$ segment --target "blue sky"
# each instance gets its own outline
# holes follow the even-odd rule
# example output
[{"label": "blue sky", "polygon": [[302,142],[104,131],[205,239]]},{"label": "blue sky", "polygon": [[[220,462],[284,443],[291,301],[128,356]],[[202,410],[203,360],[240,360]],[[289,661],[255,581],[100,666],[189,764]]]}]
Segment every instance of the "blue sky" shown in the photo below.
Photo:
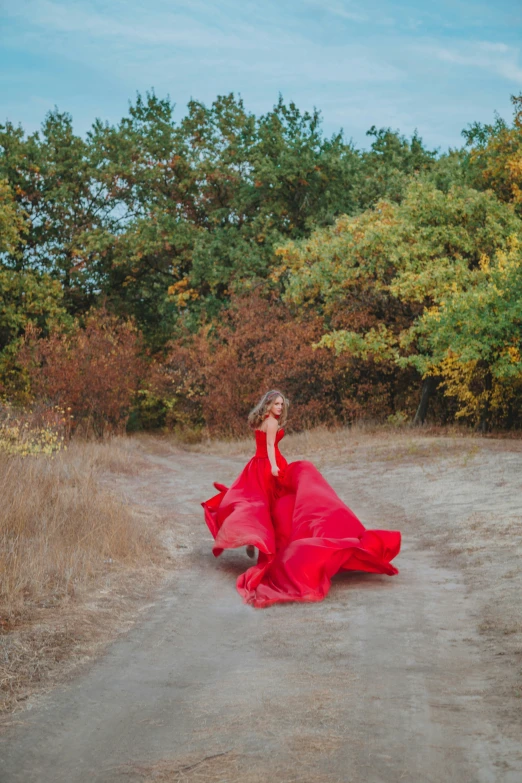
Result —
[{"label": "blue sky", "polygon": [[294,100],[301,109],[320,108],[328,135],[342,127],[358,146],[368,146],[365,132],[371,125],[396,127],[409,136],[416,127],[430,147],[461,146],[460,130],[472,121],[491,121],[496,111],[506,118],[511,118],[510,94],[522,92],[522,3],[518,0],[498,0],[494,4],[467,0],[443,0],[436,3],[425,0],[351,2],[344,0],[97,0],[0,0],[0,121],[20,122],[27,131],[37,130],[47,111],[55,105],[73,115],[76,132],[85,133],[96,116],[115,123],[127,112],[129,99],[153,87],[160,97],[170,94],[180,118],[190,97],[209,103],[218,95],[232,91],[241,94],[248,109],[258,114],[269,110],[281,92],[286,101]]}]

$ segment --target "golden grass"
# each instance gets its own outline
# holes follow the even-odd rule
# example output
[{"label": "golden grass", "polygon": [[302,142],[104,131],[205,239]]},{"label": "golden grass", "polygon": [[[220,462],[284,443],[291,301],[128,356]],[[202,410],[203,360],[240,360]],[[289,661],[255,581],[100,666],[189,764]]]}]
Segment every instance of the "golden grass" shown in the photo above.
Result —
[{"label": "golden grass", "polygon": [[[287,433],[282,446],[283,453],[291,454],[292,459],[300,458],[315,459],[314,455],[323,453],[333,457],[345,455],[357,449],[370,448],[375,451],[375,458],[381,456],[387,460],[399,459],[405,457],[441,456],[450,449],[461,450],[461,442],[469,440],[471,449],[478,451],[480,444],[491,440],[461,425],[420,427],[404,426],[395,426],[370,422],[361,422],[350,426],[334,428],[318,427],[298,433]],[[169,443],[173,446],[190,452],[229,457],[251,456],[253,448],[253,438],[245,426],[245,437],[240,439],[219,439],[207,438],[196,444],[181,443],[174,434],[164,437],[165,444]],[[502,450],[510,449],[510,444],[516,450],[521,442],[516,440],[509,441],[503,440]]]},{"label": "golden grass", "polygon": [[74,439],[69,449],[71,458],[76,458],[87,461],[92,469],[97,472],[110,472],[128,475],[136,475],[148,467],[148,462],[141,456],[140,443],[141,439],[137,437],[115,436],[103,441]]},{"label": "golden grass", "polygon": [[0,494],[2,505],[0,521],[0,615],[4,623],[21,614],[28,606],[54,602],[75,594],[109,564],[139,561],[156,546],[153,537],[119,499],[100,486],[97,477],[100,467],[128,470],[127,454],[120,449],[108,445],[76,444],[73,448],[50,458],[45,456],[26,459],[0,455]]},{"label": "golden grass", "polygon": [[133,586],[129,575],[140,572],[141,587],[150,586],[163,558],[159,527],[150,518],[136,512],[120,498],[106,488],[107,474],[141,472],[144,462],[131,440],[116,439],[105,443],[74,442],[69,449],[53,456],[21,457],[0,454],[0,648],[0,686],[4,692],[4,708],[12,707],[18,693],[30,680],[42,682],[42,670],[73,654],[87,654],[88,641],[98,637],[97,618],[108,627],[118,614],[116,604],[124,593],[131,597],[141,591]]}]

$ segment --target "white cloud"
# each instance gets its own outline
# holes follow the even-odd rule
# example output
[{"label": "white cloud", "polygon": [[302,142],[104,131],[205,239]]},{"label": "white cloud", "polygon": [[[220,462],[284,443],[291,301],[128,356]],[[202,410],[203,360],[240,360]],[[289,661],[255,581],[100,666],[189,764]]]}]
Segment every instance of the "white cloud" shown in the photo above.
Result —
[{"label": "white cloud", "polygon": [[347,4],[339,1],[340,0],[306,0],[306,5],[310,7],[318,8],[330,14],[350,21],[361,22],[366,22],[370,20],[366,13],[362,13],[358,10],[352,10],[351,4]]},{"label": "white cloud", "polygon": [[[157,11],[127,6],[126,12],[118,8],[119,3],[112,3],[110,12],[100,13],[89,3],[68,4],[51,0],[23,0],[9,10],[11,15],[21,17],[31,26],[50,33],[77,35],[92,44],[110,38],[118,48],[139,44],[153,46],[176,45],[193,48],[218,47],[222,48],[245,49],[249,43],[244,31],[231,24],[226,32],[208,24],[209,14],[206,23],[198,21],[185,12],[173,11],[167,8]],[[201,12],[210,10],[207,5]]]},{"label": "white cloud", "polygon": [[452,64],[482,69],[498,75],[510,81],[518,82],[522,86],[522,68],[519,64],[520,53],[518,48],[512,47],[500,42],[484,42],[462,42],[456,47],[433,45],[422,48],[423,52],[434,57],[440,61]]},{"label": "white cloud", "polygon": [[[153,86],[161,97],[169,92],[182,108],[191,96],[209,103],[217,95],[233,91],[242,95],[248,108],[258,113],[268,110],[281,90],[285,100],[295,100],[302,110],[316,105],[323,110],[325,124],[332,132],[341,125],[367,143],[363,131],[373,124],[398,128],[409,135],[417,125],[430,144],[458,142],[460,129],[472,119],[488,120],[496,109],[505,111],[513,83],[522,84],[522,71],[515,25],[504,24],[501,41],[469,41],[472,18],[470,0],[465,0],[448,15],[445,7],[401,5],[399,0],[287,0],[51,0],[1,0],[5,74],[6,100],[2,102],[10,115],[29,124],[44,110],[29,99],[38,92],[71,111],[88,128],[89,118],[100,115],[116,121],[125,109],[128,97]],[[492,29],[489,18],[502,19],[497,8],[482,19],[483,29]],[[481,32],[482,39],[494,35]]]},{"label": "white cloud", "polygon": [[[158,84],[164,74],[188,73],[207,67],[211,80],[217,67],[229,76],[237,71],[238,76],[229,82],[231,88],[247,74],[251,74],[252,80],[274,82],[278,91],[284,82],[323,85],[389,83],[401,78],[401,70],[363,44],[346,42],[333,45],[315,40],[312,35],[285,23],[280,15],[278,24],[259,16],[259,4],[251,7],[248,0],[242,6],[243,14],[233,14],[234,0],[215,6],[200,0],[194,5],[156,3],[153,8],[128,4],[125,14],[119,0],[111,3],[111,13],[98,11],[92,1],[67,5],[61,0],[21,0],[11,11],[28,23],[24,34],[34,40],[35,34],[46,47],[51,36],[53,51],[97,69],[105,69],[129,82],[148,80],[149,84]],[[197,19],[188,12],[192,12],[197,8]]]},{"label": "white cloud", "polygon": [[340,19],[362,24],[370,24],[374,26],[382,25],[389,26],[395,25],[396,20],[384,11],[390,6],[386,1],[380,6],[371,10],[367,5],[365,6],[361,3],[356,4],[342,0],[305,0],[305,5],[310,8],[315,8]]}]

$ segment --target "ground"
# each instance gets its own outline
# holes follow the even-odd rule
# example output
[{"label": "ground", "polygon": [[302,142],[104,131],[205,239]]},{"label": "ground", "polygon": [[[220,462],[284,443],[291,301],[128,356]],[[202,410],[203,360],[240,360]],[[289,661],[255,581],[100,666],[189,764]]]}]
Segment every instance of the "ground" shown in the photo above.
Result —
[{"label": "ground", "polygon": [[249,455],[250,444],[202,445],[185,450],[160,439],[142,439],[139,450],[148,467],[136,475],[106,477],[127,502],[168,518],[167,542],[174,556],[171,579],[133,624],[98,657],[48,693],[35,696],[0,735],[0,779],[1,783],[139,783],[146,781],[225,783],[260,783],[269,779],[290,783],[517,783],[522,780],[522,612],[520,608],[522,530],[520,509],[522,442],[505,440],[350,431],[333,434],[321,432],[287,438],[281,447],[288,459],[311,458],[367,527],[401,529],[404,545],[396,563],[401,573],[394,577],[350,573],[336,578],[324,603],[282,605],[259,611],[244,605],[235,590],[235,578],[251,564],[243,549],[214,558],[199,502],[213,494],[212,481],[231,482]]}]

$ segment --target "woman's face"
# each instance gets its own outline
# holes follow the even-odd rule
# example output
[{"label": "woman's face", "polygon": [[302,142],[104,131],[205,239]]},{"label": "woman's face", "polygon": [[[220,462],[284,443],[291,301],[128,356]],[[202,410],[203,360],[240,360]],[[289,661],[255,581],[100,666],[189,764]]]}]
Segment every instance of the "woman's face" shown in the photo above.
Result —
[{"label": "woman's face", "polygon": [[271,407],[269,412],[276,417],[280,416],[283,410],[284,404],[283,398],[279,394],[274,400]]}]

